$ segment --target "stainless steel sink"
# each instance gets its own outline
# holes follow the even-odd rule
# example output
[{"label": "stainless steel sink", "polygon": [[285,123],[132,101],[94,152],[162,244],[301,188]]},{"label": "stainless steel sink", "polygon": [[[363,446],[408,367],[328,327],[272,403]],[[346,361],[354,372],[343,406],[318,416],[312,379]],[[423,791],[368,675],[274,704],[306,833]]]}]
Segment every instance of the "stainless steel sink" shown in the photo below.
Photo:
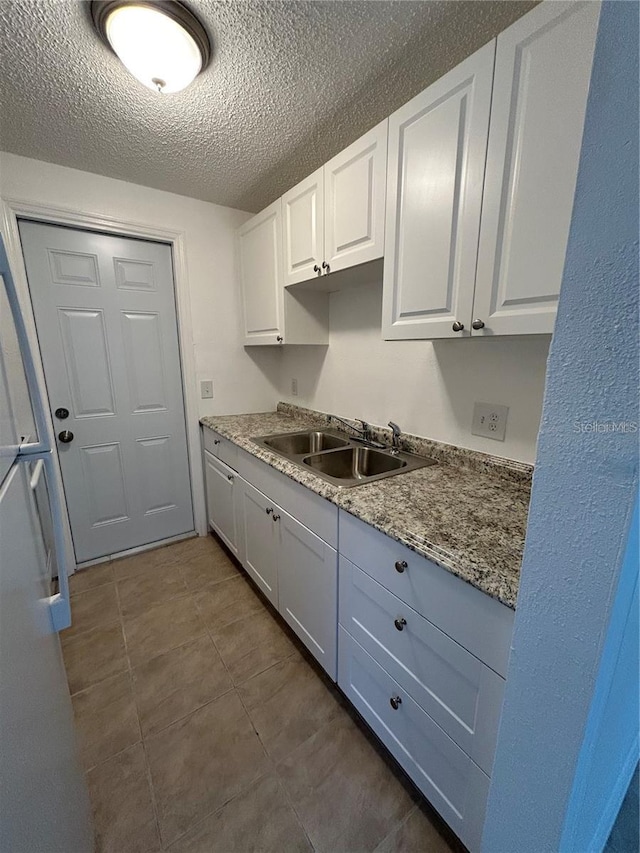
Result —
[{"label": "stainless steel sink", "polygon": [[367,446],[336,431],[306,430],[298,432],[264,436],[251,439],[255,443],[281,455],[300,468],[309,471],[341,488],[348,488],[436,464],[435,460],[403,452],[396,453]]},{"label": "stainless steel sink", "polygon": [[321,453],[308,456],[302,462],[316,471],[340,480],[363,480],[407,467],[407,462],[397,456],[391,455],[387,452],[363,446],[345,448],[331,453]]},{"label": "stainless steel sink", "polygon": [[262,439],[263,444],[273,450],[286,456],[293,456],[304,455],[321,451],[349,446],[349,440],[339,437],[332,433],[321,431],[306,431],[296,433],[282,434]]}]

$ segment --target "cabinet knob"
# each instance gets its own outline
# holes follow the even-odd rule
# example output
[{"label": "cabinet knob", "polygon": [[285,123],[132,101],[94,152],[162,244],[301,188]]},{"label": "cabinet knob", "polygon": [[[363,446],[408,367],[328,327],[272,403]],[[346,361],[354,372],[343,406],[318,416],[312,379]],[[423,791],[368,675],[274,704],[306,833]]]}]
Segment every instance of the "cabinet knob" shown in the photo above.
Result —
[{"label": "cabinet knob", "polygon": [[402,700],[400,696],[395,696],[390,698],[390,702],[391,706],[394,710],[398,710],[398,709],[402,702]]},{"label": "cabinet knob", "polygon": [[325,271],[325,275],[326,274],[330,273],[330,265],[325,261],[322,262],[322,267]]},{"label": "cabinet knob", "polygon": [[463,330],[464,330],[464,324],[457,321],[456,321],[452,324],[452,328],[454,332],[459,332]]},{"label": "cabinet knob", "polygon": [[265,509],[267,515],[273,513],[273,508],[269,507],[267,507],[266,510]]},{"label": "cabinet knob", "polygon": [[234,476],[232,475],[227,475],[227,477],[228,481],[232,482],[234,480]]},{"label": "cabinet knob", "polygon": [[485,327],[485,323],[480,319],[475,319],[472,323],[472,328],[475,330],[479,330]]},{"label": "cabinet knob", "polygon": [[279,335],[278,335],[276,339],[278,343],[282,343],[283,341],[283,336]]},{"label": "cabinet knob", "polygon": [[276,522],[280,520],[280,515],[276,514],[275,513],[272,517],[273,522]]},{"label": "cabinet knob", "polygon": [[214,445],[220,445],[221,441],[220,439],[214,439]]},{"label": "cabinet knob", "polygon": [[404,627],[405,625],[406,627],[407,622],[405,618],[401,617],[394,620],[394,624],[397,630],[399,631],[403,631]]},{"label": "cabinet knob", "polygon": [[321,272],[321,268],[316,263],[313,268],[313,271],[320,275]]},{"label": "cabinet knob", "polygon": [[395,562],[395,568],[398,573],[403,573],[408,566],[407,562],[404,560],[400,560]]}]

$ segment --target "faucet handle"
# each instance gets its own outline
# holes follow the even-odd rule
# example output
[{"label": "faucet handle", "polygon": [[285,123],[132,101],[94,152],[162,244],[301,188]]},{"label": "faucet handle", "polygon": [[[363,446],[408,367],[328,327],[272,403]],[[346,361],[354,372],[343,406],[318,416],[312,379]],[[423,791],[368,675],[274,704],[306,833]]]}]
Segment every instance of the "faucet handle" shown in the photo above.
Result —
[{"label": "faucet handle", "polygon": [[398,453],[400,449],[400,443],[401,429],[397,424],[392,421],[391,420],[388,424],[392,431],[392,453]]}]

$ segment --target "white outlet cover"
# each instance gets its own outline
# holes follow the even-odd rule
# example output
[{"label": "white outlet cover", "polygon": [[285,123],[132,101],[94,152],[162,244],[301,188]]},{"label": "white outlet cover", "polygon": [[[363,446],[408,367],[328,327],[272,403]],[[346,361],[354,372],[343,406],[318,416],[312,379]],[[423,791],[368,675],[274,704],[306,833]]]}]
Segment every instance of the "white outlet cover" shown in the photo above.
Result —
[{"label": "white outlet cover", "polygon": [[476,402],[474,408],[471,433],[476,435],[500,441],[504,441],[505,437],[507,420],[509,409],[505,406],[495,404]]},{"label": "white outlet cover", "polygon": [[213,399],[213,381],[209,380],[199,382],[200,383],[201,399]]},{"label": "white outlet cover", "polygon": [[293,396],[297,396],[298,394],[298,383],[297,378],[292,378],[291,381],[291,392]]}]

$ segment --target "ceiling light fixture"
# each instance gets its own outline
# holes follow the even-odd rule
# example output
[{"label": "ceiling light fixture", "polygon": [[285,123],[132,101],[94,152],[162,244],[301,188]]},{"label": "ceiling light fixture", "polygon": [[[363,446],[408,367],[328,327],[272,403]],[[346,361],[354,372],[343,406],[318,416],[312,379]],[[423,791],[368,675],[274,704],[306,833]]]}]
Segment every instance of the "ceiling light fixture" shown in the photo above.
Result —
[{"label": "ceiling light fixture", "polygon": [[211,57],[211,44],[205,28],[186,5],[175,0],[92,0],[91,5],[91,16],[100,36],[116,54],[131,74],[151,90],[162,93],[174,93],[186,88],[208,64]]}]

